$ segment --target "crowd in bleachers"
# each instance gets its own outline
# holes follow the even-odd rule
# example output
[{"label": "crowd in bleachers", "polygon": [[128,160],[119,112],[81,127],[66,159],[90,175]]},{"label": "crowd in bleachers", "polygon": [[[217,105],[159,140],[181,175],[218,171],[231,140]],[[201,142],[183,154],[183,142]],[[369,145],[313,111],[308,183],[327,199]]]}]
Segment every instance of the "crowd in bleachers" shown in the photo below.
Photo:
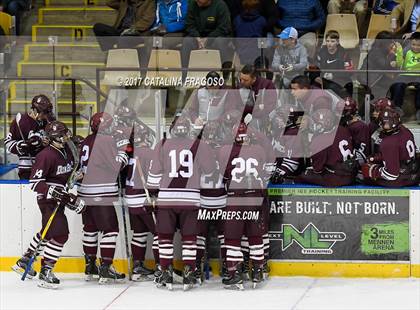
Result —
[{"label": "crowd in bleachers", "polygon": [[[282,0],[193,0],[117,0],[109,0],[107,5],[118,11],[117,18],[113,26],[98,23],[94,25],[94,30],[103,51],[113,48],[138,47],[141,55],[141,66],[146,66],[152,45],[145,41],[147,37],[156,36],[164,37],[162,48],[180,50],[182,67],[187,68],[191,50],[202,49],[219,49],[223,69],[230,68],[236,55],[242,65],[253,64],[264,71],[265,76],[274,81],[276,88],[288,88],[292,78],[305,73],[310,76],[314,86],[331,89],[346,97],[354,87],[354,81],[367,92],[371,92],[377,98],[386,96],[394,101],[401,114],[406,87],[414,89],[416,93],[414,103],[410,103],[419,112],[420,106],[420,91],[418,73],[407,74],[392,71],[400,70],[417,71],[420,59],[417,50],[420,35],[416,32],[420,25],[420,4],[412,0],[403,0],[393,1],[379,0],[370,2],[363,0],[300,0],[294,1]],[[369,32],[368,37],[376,36],[376,40],[369,45],[369,51],[364,59],[360,55],[361,40],[366,36],[370,14],[372,21],[379,14],[390,16]],[[353,73],[355,69],[369,70],[369,75],[365,72]],[[349,30],[349,24],[354,20],[354,28]],[[420,120],[420,113],[417,112],[417,120]],[[264,38],[263,44],[259,38]]]}]

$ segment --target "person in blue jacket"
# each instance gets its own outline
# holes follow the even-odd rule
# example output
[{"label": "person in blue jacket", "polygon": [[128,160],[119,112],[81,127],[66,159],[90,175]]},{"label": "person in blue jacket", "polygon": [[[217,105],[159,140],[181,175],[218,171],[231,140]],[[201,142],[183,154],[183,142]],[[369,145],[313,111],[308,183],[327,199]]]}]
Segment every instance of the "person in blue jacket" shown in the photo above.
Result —
[{"label": "person in blue jacket", "polygon": [[151,30],[155,35],[160,35],[179,36],[183,36],[185,27],[185,19],[187,14],[188,4],[188,0],[157,0],[156,13],[156,19],[154,24]]}]

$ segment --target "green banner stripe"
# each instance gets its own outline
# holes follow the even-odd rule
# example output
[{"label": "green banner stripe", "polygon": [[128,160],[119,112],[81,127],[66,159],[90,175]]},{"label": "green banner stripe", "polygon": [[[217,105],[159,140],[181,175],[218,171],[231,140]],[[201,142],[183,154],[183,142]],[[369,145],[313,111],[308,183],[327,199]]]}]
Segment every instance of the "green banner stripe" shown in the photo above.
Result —
[{"label": "green banner stripe", "polygon": [[386,189],[388,188],[380,189],[358,189],[336,188],[269,188],[268,191],[269,196],[281,196],[285,195],[306,196],[376,196],[399,197],[409,197],[410,191],[405,189]]},{"label": "green banner stripe", "polygon": [[361,244],[361,251],[366,255],[388,254],[395,253],[408,253],[410,248],[409,243],[409,222],[402,222],[400,223],[369,224],[362,225]]}]

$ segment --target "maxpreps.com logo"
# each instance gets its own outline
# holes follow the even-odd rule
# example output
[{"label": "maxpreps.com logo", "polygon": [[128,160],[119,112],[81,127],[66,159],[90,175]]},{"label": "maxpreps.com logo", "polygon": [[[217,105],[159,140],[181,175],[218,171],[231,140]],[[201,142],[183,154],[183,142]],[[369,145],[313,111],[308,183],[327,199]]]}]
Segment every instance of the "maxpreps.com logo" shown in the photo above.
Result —
[{"label": "maxpreps.com logo", "polygon": [[332,249],[336,242],[346,240],[346,234],[342,232],[322,232],[312,223],[310,223],[301,231],[290,224],[282,224],[281,231],[270,231],[270,240],[282,240],[282,251],[284,251],[294,243],[300,246],[302,254],[332,254],[333,250]]}]

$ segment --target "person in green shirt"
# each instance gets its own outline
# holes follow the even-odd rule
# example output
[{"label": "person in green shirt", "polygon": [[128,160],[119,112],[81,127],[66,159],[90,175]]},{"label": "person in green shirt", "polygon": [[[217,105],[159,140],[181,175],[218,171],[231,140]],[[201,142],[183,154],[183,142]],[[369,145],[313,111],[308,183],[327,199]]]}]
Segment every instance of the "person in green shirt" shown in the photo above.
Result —
[{"label": "person in green shirt", "polygon": [[397,78],[397,82],[390,87],[391,99],[397,107],[401,108],[403,104],[405,92],[407,86],[415,86],[415,97],[416,117],[418,122],[420,122],[420,50],[420,32],[414,32],[411,36],[410,41],[410,45],[404,50],[400,43],[395,43],[396,53],[396,60],[391,62],[391,66],[398,69],[407,71],[407,73],[403,73]]},{"label": "person in green shirt", "polygon": [[232,33],[232,29],[230,17],[230,13],[227,6],[223,0],[191,0],[188,7],[188,11],[185,24],[185,29],[187,38],[184,38],[182,54],[182,64],[184,68],[188,66],[190,51],[196,49],[216,49],[220,51],[222,63],[225,61],[229,60],[231,52],[228,51],[229,47],[229,42],[226,38],[231,37]]}]

